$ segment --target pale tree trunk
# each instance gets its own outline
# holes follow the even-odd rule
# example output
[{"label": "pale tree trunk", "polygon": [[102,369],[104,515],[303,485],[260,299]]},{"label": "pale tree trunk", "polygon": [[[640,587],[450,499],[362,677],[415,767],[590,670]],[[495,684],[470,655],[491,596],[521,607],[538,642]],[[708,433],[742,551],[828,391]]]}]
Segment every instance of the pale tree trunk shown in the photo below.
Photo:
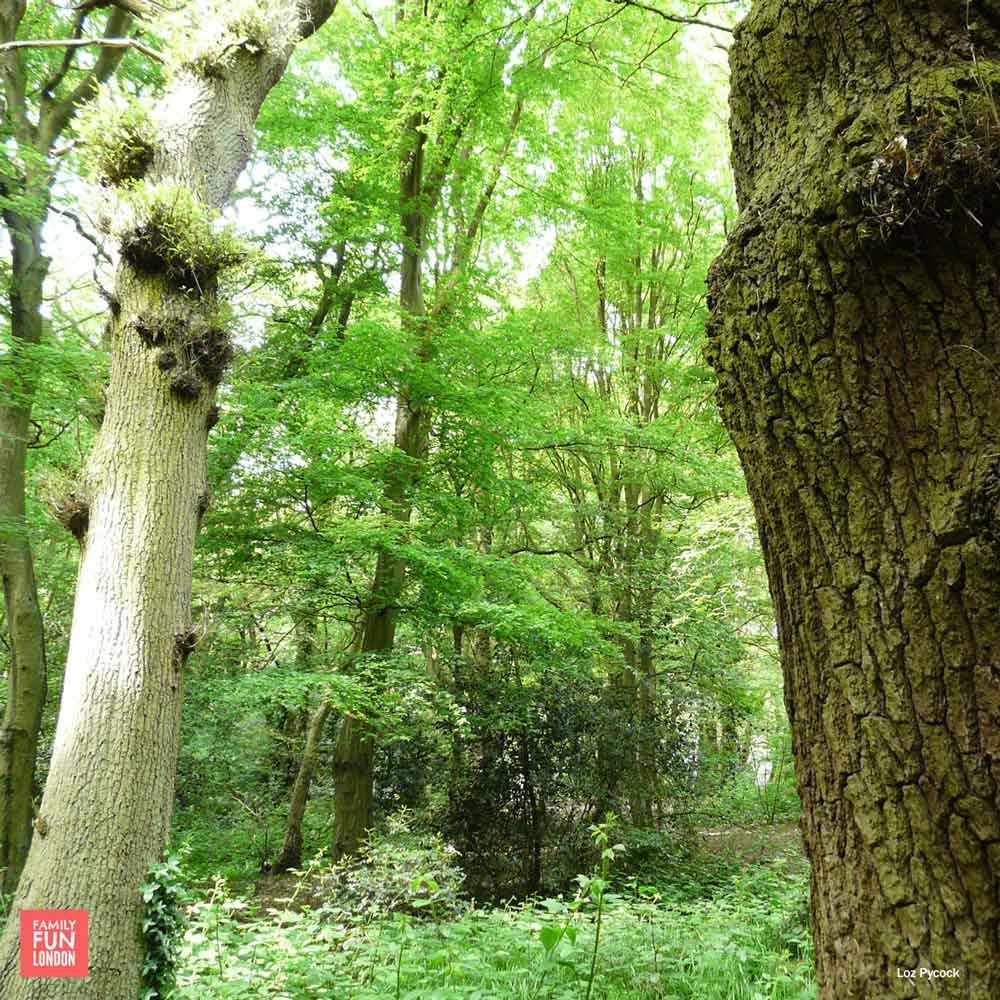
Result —
[{"label": "pale tree trunk", "polygon": [[[812,863],[812,908],[820,998],[936,997],[986,1000],[1000,996],[1000,458],[1000,233],[998,229],[1000,13],[996,4],[882,0],[758,0],[731,49],[733,158],[742,216],[713,272],[709,356],[718,373],[720,406],[741,456],[755,507],[778,623],[807,850]],[[957,971],[938,980],[906,974],[920,968]]]},{"label": "pale tree trunk", "polygon": [[[205,256],[187,273],[143,215],[122,221],[122,259],[116,278],[109,333],[111,363],[106,414],[78,496],[82,553],[63,694],[49,775],[31,848],[0,946],[0,995],[6,1000],[94,997],[103,1000],[135,1000],[143,958],[140,885],[150,864],[161,856],[169,830],[179,727],[183,664],[193,645],[190,610],[194,539],[206,499],[206,438],[213,393],[229,353],[227,335],[218,326],[212,258]],[[211,210],[223,206],[250,153],[254,122],[262,100],[284,70],[297,36],[311,32],[332,12],[332,2],[311,7],[273,5],[276,14],[286,9],[290,31],[257,39],[246,48],[230,48],[208,75],[180,60],[156,109],[157,135],[146,183],[173,185]],[[18,913],[19,909],[88,909],[91,918],[88,979],[23,979],[18,974]]]},{"label": "pale tree trunk", "polygon": [[[10,375],[0,379],[0,566],[11,655],[6,708],[0,729],[0,890],[13,893],[29,849],[37,751],[47,687],[43,618],[38,599],[31,546],[25,518],[27,452],[39,367],[36,359],[14,356]],[[68,90],[64,84],[73,56],[47,81],[44,96],[37,96],[37,81],[31,79],[22,51],[0,52],[2,125],[33,158],[0,179],[0,195],[8,200],[1,216],[11,244],[10,327],[14,349],[39,345],[43,337],[42,294],[50,263],[42,251],[42,233],[55,174],[51,152],[79,109],[113,73],[123,52],[104,50],[89,73]],[[26,8],[16,0],[0,0],[0,43],[16,40]],[[129,16],[115,10],[106,21],[106,35],[120,35],[128,26]]]}]

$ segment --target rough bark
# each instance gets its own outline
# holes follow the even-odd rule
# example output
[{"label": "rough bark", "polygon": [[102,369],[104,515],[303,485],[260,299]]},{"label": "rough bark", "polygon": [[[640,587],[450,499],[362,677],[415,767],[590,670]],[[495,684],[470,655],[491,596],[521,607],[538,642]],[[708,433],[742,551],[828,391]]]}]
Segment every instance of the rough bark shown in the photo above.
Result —
[{"label": "rough bark", "polygon": [[[194,540],[205,503],[207,417],[230,348],[219,326],[212,261],[181,268],[166,239],[156,239],[155,226],[138,212],[119,220],[122,254],[116,276],[108,333],[111,361],[106,413],[83,481],[79,527],[82,551],[62,702],[38,828],[47,832],[34,838],[0,948],[0,994],[7,1000],[95,997],[104,1000],[135,1000],[142,962],[140,886],[149,865],[161,856],[170,826],[184,662],[193,645],[190,603]],[[185,64],[182,55],[156,108],[157,138],[146,183],[172,186],[209,210],[222,207],[249,155],[254,122],[262,100],[284,70],[296,37],[292,29],[280,44],[270,36],[230,50],[206,72],[204,63]],[[18,974],[18,910],[87,908],[91,917],[88,979],[23,979]],[[333,8],[324,3],[311,11],[297,5],[277,6],[298,27],[300,15],[311,32]]]},{"label": "rough bark", "polygon": [[[731,51],[733,160],[742,215],[713,271],[709,356],[718,374],[720,407],[741,456],[755,508],[776,611],[807,847],[812,864],[812,909],[821,998],[949,997],[985,999],[1000,996],[1000,560],[1000,392],[999,190],[1000,130],[995,96],[1000,90],[1000,6],[991,2],[760,0],[738,31]],[[946,980],[906,975],[921,968],[958,971]]]}]

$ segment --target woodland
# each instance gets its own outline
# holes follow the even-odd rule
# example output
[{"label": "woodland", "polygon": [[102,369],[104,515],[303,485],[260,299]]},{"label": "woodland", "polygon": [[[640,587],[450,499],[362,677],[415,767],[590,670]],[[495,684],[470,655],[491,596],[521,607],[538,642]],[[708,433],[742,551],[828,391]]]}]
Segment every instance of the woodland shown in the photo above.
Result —
[{"label": "woodland", "polygon": [[[819,1000],[1000,997],[1000,219],[1000,9],[995,0],[263,0],[0,0],[0,710],[0,1000]],[[26,974],[24,920],[36,911],[87,911],[84,974]]]}]

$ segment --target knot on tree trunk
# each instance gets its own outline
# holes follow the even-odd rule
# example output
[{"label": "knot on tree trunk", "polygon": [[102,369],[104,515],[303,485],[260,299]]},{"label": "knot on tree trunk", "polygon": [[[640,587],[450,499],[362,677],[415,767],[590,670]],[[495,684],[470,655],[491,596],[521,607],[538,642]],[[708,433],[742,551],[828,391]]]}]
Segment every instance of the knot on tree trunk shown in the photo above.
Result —
[{"label": "knot on tree trunk", "polygon": [[199,637],[196,630],[191,629],[186,632],[176,634],[174,638],[174,654],[173,658],[175,668],[179,670],[185,665],[189,657],[196,647],[198,642]]},{"label": "knot on tree trunk", "polygon": [[72,491],[64,497],[53,502],[51,506],[54,516],[63,527],[70,531],[77,540],[82,543],[88,531],[90,518],[90,510],[89,501]]},{"label": "knot on tree trunk", "polygon": [[216,225],[217,214],[188,189],[180,186],[142,184],[129,194],[129,207],[133,221],[118,233],[123,258],[136,272],[162,278],[177,289],[202,296],[213,292],[220,272],[246,262],[248,249],[230,229],[221,229]]},{"label": "knot on tree trunk", "polygon": [[217,324],[200,319],[191,320],[187,336],[179,346],[180,359],[173,355],[174,363],[166,368],[160,363],[161,370],[168,370],[180,365],[180,369],[171,379],[171,389],[179,398],[192,400],[198,398],[204,385],[217,386],[222,380],[226,369],[234,355],[231,339],[227,331]]}]

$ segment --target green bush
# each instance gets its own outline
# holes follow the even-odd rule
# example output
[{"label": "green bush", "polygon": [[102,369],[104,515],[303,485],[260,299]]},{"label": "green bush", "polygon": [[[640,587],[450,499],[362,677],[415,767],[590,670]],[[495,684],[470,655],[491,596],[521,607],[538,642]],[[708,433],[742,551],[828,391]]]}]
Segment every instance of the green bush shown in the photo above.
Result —
[{"label": "green bush", "polygon": [[441,919],[457,917],[469,907],[463,893],[464,874],[458,864],[458,853],[437,835],[412,833],[409,829],[409,819],[390,821],[391,831],[388,836],[373,837],[360,851],[358,856],[317,874],[311,888],[311,896],[324,908],[349,914],[352,919],[370,920],[394,913],[401,913]]},{"label": "green bush", "polygon": [[143,903],[142,929],[145,953],[142,975],[142,1000],[164,1000],[169,997],[175,984],[177,954],[185,923],[182,906],[186,899],[185,877],[182,871],[180,859],[169,855],[163,862],[152,865],[141,888]]}]

